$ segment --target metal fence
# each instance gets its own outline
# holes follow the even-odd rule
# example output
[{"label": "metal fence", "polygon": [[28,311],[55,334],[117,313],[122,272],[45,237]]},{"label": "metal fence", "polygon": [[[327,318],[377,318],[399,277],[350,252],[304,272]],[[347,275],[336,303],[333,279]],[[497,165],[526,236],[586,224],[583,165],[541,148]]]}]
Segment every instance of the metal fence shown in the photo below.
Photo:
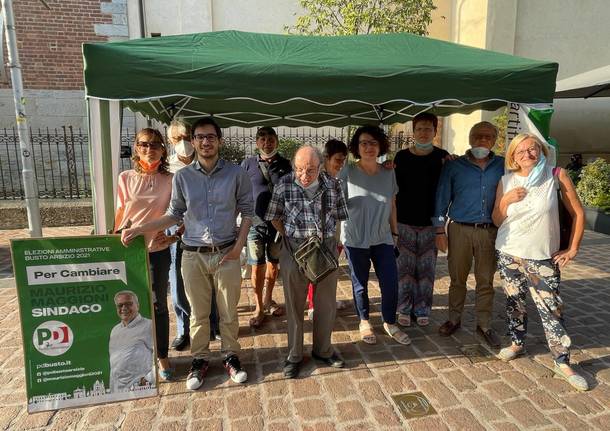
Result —
[{"label": "metal fence", "polygon": [[[85,131],[68,126],[54,129],[30,129],[30,133],[34,166],[40,198],[47,199],[75,199],[91,197],[91,184],[89,166],[89,156],[88,135]],[[15,128],[0,129],[0,177],[1,181],[0,200],[15,200],[24,198],[22,179],[19,139]],[[350,134],[349,128],[324,131],[312,129],[280,129],[278,133],[280,141],[280,151],[290,152],[304,144],[313,145],[321,148],[329,139],[334,138],[347,142]],[[238,162],[256,152],[256,130],[231,128],[223,131],[224,139],[223,157]],[[121,137],[121,150],[120,171],[131,169],[131,151],[135,133],[133,129],[123,129]],[[391,150],[395,152],[411,140],[400,134],[391,138]]]}]

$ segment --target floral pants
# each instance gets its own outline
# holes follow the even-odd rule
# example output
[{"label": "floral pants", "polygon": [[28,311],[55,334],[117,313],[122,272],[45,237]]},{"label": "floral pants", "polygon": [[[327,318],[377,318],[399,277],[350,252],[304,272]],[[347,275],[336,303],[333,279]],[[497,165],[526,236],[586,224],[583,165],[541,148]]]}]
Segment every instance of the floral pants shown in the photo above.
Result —
[{"label": "floral pants", "polygon": [[563,316],[563,303],[559,294],[560,272],[558,266],[553,263],[552,259],[542,260],[522,259],[496,250],[498,268],[507,300],[506,306],[509,331],[514,344],[520,346],[524,344],[527,328],[526,294],[528,290],[538,310],[551,354],[557,364],[569,364],[569,349],[571,342],[564,325]]},{"label": "floral pants", "polygon": [[418,317],[429,317],[432,305],[437,253],[435,242],[436,228],[432,226],[418,227],[398,223],[399,240],[397,244],[400,254],[397,259],[398,273],[398,313]]}]

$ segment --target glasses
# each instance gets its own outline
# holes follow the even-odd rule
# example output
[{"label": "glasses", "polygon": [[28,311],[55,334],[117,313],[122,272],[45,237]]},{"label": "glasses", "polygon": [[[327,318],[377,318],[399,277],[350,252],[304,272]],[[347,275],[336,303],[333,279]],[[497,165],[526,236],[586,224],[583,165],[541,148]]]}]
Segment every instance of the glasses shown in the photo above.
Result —
[{"label": "glasses", "polygon": [[362,140],[364,141],[359,141],[359,145],[368,146],[378,147],[380,143],[374,140]]},{"label": "glasses", "polygon": [[318,171],[318,168],[295,168],[295,173],[300,176],[304,174],[308,176],[313,176],[317,175]]},{"label": "glasses", "polygon": [[163,143],[158,141],[146,142],[148,141],[137,141],[136,145],[140,148],[145,148],[150,149],[157,150],[163,147]]},{"label": "glasses", "polygon": [[536,146],[533,146],[526,149],[515,152],[515,155],[520,158],[524,156],[526,153],[530,154],[534,154],[534,155],[538,154],[539,150],[540,149]]},{"label": "glasses", "polygon": [[198,142],[203,142],[207,140],[207,141],[212,143],[217,141],[218,137],[216,134],[196,134],[192,137]]},{"label": "glasses", "polygon": [[492,134],[472,134],[471,137],[475,140],[481,140],[486,139],[484,140],[494,141],[496,138],[496,136]]},{"label": "glasses", "polygon": [[120,309],[124,307],[130,308],[132,307],[134,303],[130,301],[131,302],[117,303],[116,305],[117,309]]}]

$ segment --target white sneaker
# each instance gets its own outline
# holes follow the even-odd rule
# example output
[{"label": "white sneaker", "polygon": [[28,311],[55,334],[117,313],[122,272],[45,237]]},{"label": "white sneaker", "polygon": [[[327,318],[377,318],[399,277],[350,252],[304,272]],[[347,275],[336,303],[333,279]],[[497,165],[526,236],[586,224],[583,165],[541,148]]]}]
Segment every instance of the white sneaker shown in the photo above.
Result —
[{"label": "white sneaker", "polygon": [[243,383],[247,381],[247,372],[241,367],[240,362],[237,355],[232,355],[226,359],[222,362],[225,368],[232,381],[239,383]]},{"label": "white sneaker", "polygon": [[201,359],[194,359],[189,373],[187,377],[186,384],[187,389],[192,390],[197,390],[203,385],[205,374],[206,376],[209,365],[208,361]]}]

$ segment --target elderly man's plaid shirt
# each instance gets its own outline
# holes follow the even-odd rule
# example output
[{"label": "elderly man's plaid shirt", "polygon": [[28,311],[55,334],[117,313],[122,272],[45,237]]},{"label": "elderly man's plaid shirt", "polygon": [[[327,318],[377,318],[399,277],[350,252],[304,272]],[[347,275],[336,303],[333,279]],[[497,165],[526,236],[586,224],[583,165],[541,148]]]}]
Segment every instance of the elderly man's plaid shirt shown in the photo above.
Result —
[{"label": "elderly man's plaid shirt", "polygon": [[265,216],[265,221],[280,220],[284,223],[286,234],[289,238],[301,239],[308,238],[316,234],[321,237],[320,219],[322,194],[326,189],[326,220],[324,237],[331,237],[335,235],[337,222],[348,219],[347,205],[338,180],[331,177],[323,171],[319,177],[319,187],[312,199],[307,198],[302,188],[295,183],[294,173],[282,177],[279,183],[274,189],[272,197]]}]

